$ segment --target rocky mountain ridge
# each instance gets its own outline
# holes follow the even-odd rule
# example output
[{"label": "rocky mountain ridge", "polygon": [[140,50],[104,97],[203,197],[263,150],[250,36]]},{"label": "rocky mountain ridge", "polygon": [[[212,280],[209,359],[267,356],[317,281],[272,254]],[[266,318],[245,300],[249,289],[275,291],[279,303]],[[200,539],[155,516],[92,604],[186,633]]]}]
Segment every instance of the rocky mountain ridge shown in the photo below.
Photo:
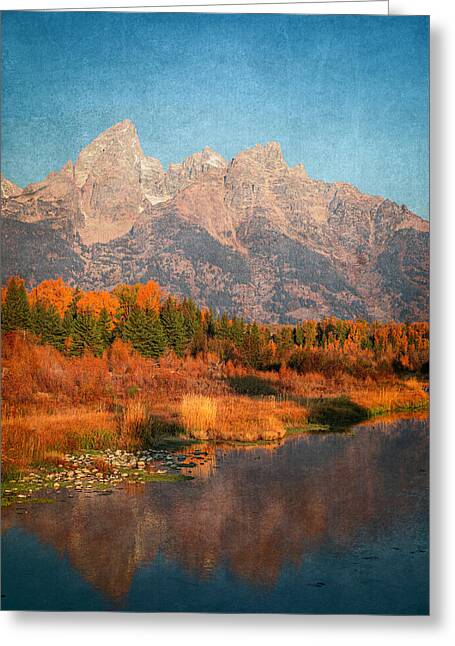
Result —
[{"label": "rocky mountain ridge", "polygon": [[22,274],[31,286],[42,279],[60,275],[73,284],[86,288],[110,288],[119,282],[136,282],[155,278],[167,291],[192,296],[201,304],[264,321],[289,321],[333,315],[346,318],[389,319],[428,319],[429,224],[406,208],[381,197],[366,195],[347,183],[328,183],[310,178],[302,164],[289,168],[278,143],[272,142],[242,151],[229,162],[209,147],[164,170],[159,160],[144,154],[134,125],[128,119],[103,132],[82,150],[75,163],[69,161],[60,171],[22,190],[2,178],[3,275]]}]

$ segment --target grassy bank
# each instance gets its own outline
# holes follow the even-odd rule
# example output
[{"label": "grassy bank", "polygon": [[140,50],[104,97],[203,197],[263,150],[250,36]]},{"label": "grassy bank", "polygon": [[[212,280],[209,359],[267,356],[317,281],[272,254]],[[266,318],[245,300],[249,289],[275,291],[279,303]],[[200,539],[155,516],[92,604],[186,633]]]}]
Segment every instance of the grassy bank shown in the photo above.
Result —
[{"label": "grassy bank", "polygon": [[112,449],[136,450],[140,447],[194,440],[236,441],[240,442],[279,441],[291,430],[311,430],[317,427],[342,428],[376,415],[399,411],[423,409],[429,404],[425,384],[414,377],[400,378],[392,374],[359,378],[337,371],[325,375],[319,372],[299,373],[288,368],[273,372],[255,371],[220,362],[209,355],[180,358],[170,354],[158,361],[142,357],[125,344],[118,343],[102,357],[66,357],[52,348],[35,344],[24,336],[18,335],[10,343],[3,362],[2,459],[4,479],[41,463],[58,466],[63,463],[65,454],[81,451]]}]

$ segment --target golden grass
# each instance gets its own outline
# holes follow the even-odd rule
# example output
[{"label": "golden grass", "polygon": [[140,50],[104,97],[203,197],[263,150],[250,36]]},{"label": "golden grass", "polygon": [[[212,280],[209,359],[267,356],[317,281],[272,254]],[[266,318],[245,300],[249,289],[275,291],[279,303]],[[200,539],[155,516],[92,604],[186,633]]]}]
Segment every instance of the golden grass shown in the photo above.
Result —
[{"label": "golden grass", "polygon": [[385,413],[396,411],[422,408],[426,406],[429,398],[427,393],[424,391],[421,383],[415,379],[408,379],[410,380],[389,385],[379,386],[356,390],[350,395],[353,402],[366,409],[370,415]]},{"label": "golden grass", "polygon": [[2,417],[2,454],[3,470],[6,475],[11,467],[24,467],[37,462],[60,463],[64,453],[79,450],[108,448],[117,444],[115,421],[109,412],[78,408],[74,408],[52,413],[36,410],[17,414],[6,409]]},{"label": "golden grass", "polygon": [[192,437],[199,439],[207,439],[250,442],[255,441],[271,441],[283,438],[286,432],[286,428],[290,426],[304,425],[307,421],[307,411],[293,402],[276,401],[272,399],[253,399],[243,396],[231,396],[209,397],[197,395],[186,395],[181,402],[181,415],[183,428]]},{"label": "golden grass", "polygon": [[185,395],[182,400],[181,405],[181,414],[183,426],[188,433],[193,437],[199,439],[206,439],[214,436],[217,424],[217,403],[213,398],[200,395]]},{"label": "golden grass", "polygon": [[150,416],[146,406],[144,402],[140,400],[129,400],[125,404],[116,415],[117,427],[119,435],[119,442],[123,448],[132,448],[137,446],[143,429],[148,423]]}]

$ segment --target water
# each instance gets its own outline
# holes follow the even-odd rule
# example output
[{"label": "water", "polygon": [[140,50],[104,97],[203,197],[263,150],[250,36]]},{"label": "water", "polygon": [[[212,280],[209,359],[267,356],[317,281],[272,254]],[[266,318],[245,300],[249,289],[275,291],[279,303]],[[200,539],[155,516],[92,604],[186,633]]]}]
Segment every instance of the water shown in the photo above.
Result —
[{"label": "water", "polygon": [[428,614],[428,421],[424,416],[379,421],[355,427],[351,433],[290,436],[284,443],[272,447],[210,448],[206,464],[194,470],[194,481],[126,487],[109,496],[85,493],[55,495],[57,503],[5,509],[2,515],[2,608],[7,609],[309,613]]}]

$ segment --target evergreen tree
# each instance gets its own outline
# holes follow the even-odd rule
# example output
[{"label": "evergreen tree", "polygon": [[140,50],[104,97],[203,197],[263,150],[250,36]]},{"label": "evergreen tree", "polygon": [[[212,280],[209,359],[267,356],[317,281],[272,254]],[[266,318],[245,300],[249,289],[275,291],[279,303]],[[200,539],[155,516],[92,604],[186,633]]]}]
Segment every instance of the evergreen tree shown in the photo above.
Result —
[{"label": "evergreen tree", "polygon": [[259,368],[260,364],[261,347],[260,332],[256,322],[251,325],[248,325],[247,327],[242,346],[242,357],[245,363],[246,364],[254,368]]},{"label": "evergreen tree", "polygon": [[215,320],[213,312],[214,311],[210,308],[207,313],[207,315],[205,320],[204,327],[206,334],[208,338],[214,338],[216,334],[216,327]]},{"label": "evergreen tree", "polygon": [[147,313],[137,308],[131,309],[123,327],[123,338],[131,343],[135,350],[142,354],[143,356],[157,358],[162,354],[166,346],[166,336],[160,319],[152,312]]},{"label": "evergreen tree", "polygon": [[182,356],[187,345],[187,341],[185,333],[185,321],[183,315],[174,299],[169,297],[165,302],[161,310],[160,316],[167,340],[167,345],[174,350],[177,356]]},{"label": "evergreen tree", "polygon": [[150,333],[149,354],[145,356],[150,356],[156,358],[162,355],[166,347],[166,335],[160,318],[155,314],[152,313],[148,315],[148,324]]},{"label": "evergreen tree", "polygon": [[100,356],[104,349],[99,327],[98,322],[92,314],[88,312],[78,313],[74,321],[72,335],[72,341],[70,350],[70,354],[78,356],[82,355],[85,351],[89,351],[96,356]]},{"label": "evergreen tree", "polygon": [[62,320],[54,306],[47,306],[40,301],[37,301],[31,310],[31,329],[36,336],[40,339],[41,343],[51,345],[61,351],[65,350],[65,342],[66,334]]},{"label": "evergreen tree", "polygon": [[183,315],[184,319],[185,336],[188,343],[192,343],[195,336],[201,327],[201,315],[200,311],[192,299],[184,299],[184,300],[181,306],[181,311]]},{"label": "evergreen tree", "polygon": [[98,320],[98,327],[103,349],[105,349],[110,346],[113,340],[112,320],[106,308],[103,308],[100,313]]},{"label": "evergreen tree", "polygon": [[280,355],[293,350],[294,344],[293,332],[292,328],[286,327],[282,327],[275,336],[275,341],[277,348],[277,350]]},{"label": "evergreen tree", "polygon": [[191,353],[194,357],[199,353],[203,352],[207,352],[208,348],[208,343],[207,337],[201,325],[196,331],[192,338],[191,343]]},{"label": "evergreen tree", "polygon": [[230,328],[230,337],[233,342],[237,348],[241,347],[244,339],[245,333],[245,324],[243,320],[236,317],[232,318],[232,324]]},{"label": "evergreen tree", "polygon": [[77,310],[77,302],[80,296],[80,292],[77,290],[73,296],[72,301],[70,305],[66,310],[63,317],[63,326],[65,333],[66,337],[71,337],[73,333],[74,323],[78,313]]},{"label": "evergreen tree", "polygon": [[30,328],[30,309],[23,279],[13,277],[9,280],[7,288],[6,300],[2,310],[2,331],[7,332],[20,329],[25,330]]},{"label": "evergreen tree", "polygon": [[216,337],[225,340],[230,339],[230,329],[229,320],[227,314],[223,313],[221,317],[217,320],[216,327]]}]

